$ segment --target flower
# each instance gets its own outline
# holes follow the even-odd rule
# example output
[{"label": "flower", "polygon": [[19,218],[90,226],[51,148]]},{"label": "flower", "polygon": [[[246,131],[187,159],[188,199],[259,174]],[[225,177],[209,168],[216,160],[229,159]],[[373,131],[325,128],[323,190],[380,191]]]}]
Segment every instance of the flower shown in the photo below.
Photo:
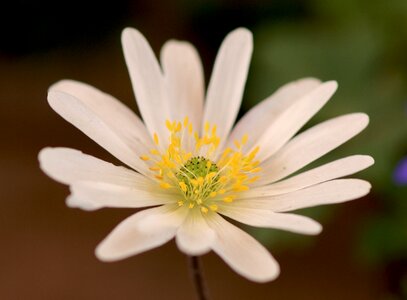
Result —
[{"label": "flower", "polygon": [[393,177],[394,181],[397,185],[406,185],[407,183],[407,157],[404,157],[406,158],[401,159],[397,165],[394,171]]},{"label": "flower", "polygon": [[39,155],[40,164],[43,171],[55,180],[70,186],[71,193],[67,199],[67,206],[91,210],[107,207],[149,208],[136,213],[119,224],[96,248],[96,256],[103,261],[120,260],[164,244],[174,238],[180,250],[189,255],[201,255],[213,249],[235,272],[253,281],[262,282],[273,280],[279,273],[278,263],[262,245],[249,235],[226,220],[222,216],[256,227],[276,228],[304,234],[319,234],[322,225],[307,217],[286,212],[302,208],[325,204],[338,203],[361,197],[370,191],[370,183],[357,179],[337,179],[364,169],[373,164],[373,158],[363,155],[349,156],[290,177],[294,173],[361,132],[368,125],[368,116],[360,112],[336,117],[297,134],[301,127],[326,103],[336,90],[337,84],[333,81],[323,83],[313,78],[306,78],[287,84],[252,109],[232,128],[240,106],[252,51],[252,35],[247,29],[239,28],[230,33],[223,42],[217,56],[206,96],[204,96],[204,78],[201,63],[196,50],[189,43],[171,40],[165,44],[161,52],[161,69],[146,39],[136,29],[126,28],[122,35],[123,48],[133,87],[144,123],[130,110],[113,97],[85,84],[70,80],[63,80],[50,87],[48,97],[49,104],[55,111],[124,163],[128,168],[111,164],[73,149],[63,148],[44,148]]}]

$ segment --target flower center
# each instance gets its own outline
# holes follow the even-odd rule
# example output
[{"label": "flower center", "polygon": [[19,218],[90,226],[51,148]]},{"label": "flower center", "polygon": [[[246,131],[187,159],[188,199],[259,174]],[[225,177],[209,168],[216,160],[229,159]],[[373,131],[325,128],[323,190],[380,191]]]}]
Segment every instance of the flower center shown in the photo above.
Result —
[{"label": "flower center", "polygon": [[204,203],[208,197],[216,195],[219,185],[219,169],[216,164],[205,158],[198,156],[190,159],[180,169],[176,174],[176,178],[185,198],[190,201],[190,205],[194,205],[196,204],[200,205]]},{"label": "flower center", "polygon": [[146,154],[140,157],[150,165],[150,170],[154,172],[161,188],[173,190],[179,206],[187,205],[191,209],[199,207],[202,212],[206,214],[209,210],[216,211],[219,203],[228,203],[233,202],[239,192],[248,190],[251,183],[255,182],[259,177],[254,174],[260,171],[259,162],[254,159],[260,147],[252,149],[245,155],[243,149],[248,139],[247,134],[240,140],[234,141],[234,149],[227,147],[221,153],[217,151],[221,140],[216,133],[216,125],[205,124],[202,135],[194,130],[191,122],[186,117],[182,123],[166,120],[166,126],[169,132],[169,139],[168,146],[161,146],[157,134],[154,135],[155,148],[150,150],[151,156]]}]

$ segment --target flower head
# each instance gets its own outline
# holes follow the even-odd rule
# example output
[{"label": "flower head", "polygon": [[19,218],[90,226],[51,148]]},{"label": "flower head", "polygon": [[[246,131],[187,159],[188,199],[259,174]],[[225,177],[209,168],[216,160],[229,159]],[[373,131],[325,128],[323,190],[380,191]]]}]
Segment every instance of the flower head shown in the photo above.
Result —
[{"label": "flower head", "polygon": [[373,164],[372,157],[361,155],[349,156],[298,174],[293,174],[362,131],[368,123],[368,117],[362,113],[349,114],[329,120],[297,134],[303,125],[326,103],[336,90],[337,84],[332,81],[323,83],[313,78],[306,78],[287,84],[252,109],[232,128],[240,106],[252,51],[252,36],[248,30],[239,28],[229,34],[222,44],[217,57],[207,92],[205,97],[201,62],[193,46],[185,42],[168,41],[161,51],[161,68],[144,37],[136,29],[125,29],[122,36],[125,57],[143,122],[130,110],[113,97],[85,84],[69,80],[63,80],[51,86],[48,96],[49,103],[55,111],[124,163],[127,167],[116,166],[76,150],[65,148],[44,148],[39,155],[41,168],[54,179],[70,186],[71,193],[67,200],[68,206],[91,210],[107,207],[150,207],[131,216],[118,225],[96,249],[97,258],[106,261],[119,260],[159,246],[174,238],[180,250],[190,255],[199,255],[213,250],[239,274],[253,281],[263,282],[272,280],[279,275],[279,266],[269,252],[252,237],[226,220],[222,216],[253,226],[281,229],[304,234],[319,234],[321,225],[310,218],[286,212],[306,207],[347,201],[366,195],[370,189],[370,183],[357,179],[337,179],[357,172]]}]

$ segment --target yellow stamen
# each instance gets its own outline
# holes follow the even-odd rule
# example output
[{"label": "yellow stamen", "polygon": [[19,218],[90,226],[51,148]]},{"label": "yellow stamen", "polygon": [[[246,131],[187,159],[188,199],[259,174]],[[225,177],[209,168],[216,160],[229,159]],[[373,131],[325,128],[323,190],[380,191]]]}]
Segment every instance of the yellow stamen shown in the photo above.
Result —
[{"label": "yellow stamen", "polygon": [[[195,131],[188,117],[179,120],[166,120],[165,125],[169,133],[167,147],[163,149],[162,143],[156,133],[153,134],[154,148],[149,150],[149,155],[143,155],[139,157],[148,163],[149,170],[154,172],[154,176],[159,180],[158,184],[161,188],[168,189],[173,188],[183,199],[176,202],[180,206],[187,205],[191,209],[198,205],[202,213],[218,210],[217,203],[229,203],[234,201],[238,193],[249,190],[251,184],[260,178],[254,174],[260,172],[259,161],[255,159],[260,147],[254,147],[247,153],[243,146],[248,144],[249,136],[245,134],[234,142],[235,146],[226,148],[218,156],[216,151],[221,143],[221,139],[217,134],[217,125],[204,122],[203,132]],[[162,147],[157,147],[160,143]]]},{"label": "yellow stamen", "polygon": [[172,123],[168,120],[166,120],[165,124],[167,128],[170,132],[173,131],[173,127]]},{"label": "yellow stamen", "polygon": [[218,210],[218,206],[215,204],[213,204],[208,207],[213,211],[217,211]]},{"label": "yellow stamen", "polygon": [[150,152],[151,154],[156,155],[160,155],[160,152],[159,151],[155,149],[151,149]]},{"label": "yellow stamen", "polygon": [[233,202],[233,201],[235,197],[233,196],[228,196],[226,197],[225,198],[224,196],[223,201],[228,203]]},{"label": "yellow stamen", "polygon": [[246,134],[244,135],[243,136],[241,142],[242,145],[245,145],[247,143],[248,139],[248,135]]},{"label": "yellow stamen", "polygon": [[183,192],[186,192],[187,190],[187,185],[182,181],[180,181],[179,184]]},{"label": "yellow stamen", "polygon": [[171,188],[171,185],[170,184],[165,182],[161,182],[160,185],[161,188],[167,189]]},{"label": "yellow stamen", "polygon": [[158,145],[159,145],[159,139],[157,133],[154,133],[153,137],[154,141],[155,144]]}]

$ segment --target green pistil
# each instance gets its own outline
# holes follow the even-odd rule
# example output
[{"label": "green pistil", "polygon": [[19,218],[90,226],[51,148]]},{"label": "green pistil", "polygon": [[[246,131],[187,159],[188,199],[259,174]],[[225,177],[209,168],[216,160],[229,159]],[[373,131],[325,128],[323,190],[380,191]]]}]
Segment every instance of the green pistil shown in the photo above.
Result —
[{"label": "green pistil", "polygon": [[[194,187],[190,180],[196,180],[201,177],[205,179],[207,175],[213,172],[218,173],[219,169],[217,165],[211,161],[201,156],[197,156],[192,158],[187,161],[183,167],[181,167],[179,171],[176,175],[177,179],[185,183],[187,187],[186,197],[192,200],[198,196],[193,193]],[[219,175],[215,175],[217,176],[211,179],[211,187],[205,189],[204,193],[199,195],[199,199],[203,200],[208,197],[211,192],[218,181]]]}]

